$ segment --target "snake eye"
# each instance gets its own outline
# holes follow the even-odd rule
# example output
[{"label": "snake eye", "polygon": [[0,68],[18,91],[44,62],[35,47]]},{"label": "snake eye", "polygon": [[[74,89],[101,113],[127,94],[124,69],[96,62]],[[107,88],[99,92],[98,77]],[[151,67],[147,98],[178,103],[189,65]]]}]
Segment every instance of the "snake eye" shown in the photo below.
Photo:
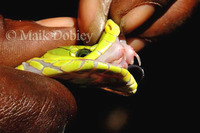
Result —
[{"label": "snake eye", "polygon": [[92,52],[88,49],[81,49],[76,52],[76,57],[84,57],[90,53]]}]

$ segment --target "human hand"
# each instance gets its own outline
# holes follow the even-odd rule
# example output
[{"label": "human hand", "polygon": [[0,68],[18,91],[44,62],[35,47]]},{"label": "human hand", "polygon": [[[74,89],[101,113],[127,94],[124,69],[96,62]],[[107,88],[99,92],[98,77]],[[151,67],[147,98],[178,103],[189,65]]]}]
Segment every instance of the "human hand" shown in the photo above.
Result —
[{"label": "human hand", "polygon": [[[8,19],[4,19],[1,15],[0,18],[0,80],[0,132],[5,132],[14,133],[18,132],[22,133],[29,132],[43,132],[41,133],[48,132],[54,133],[61,132],[66,127],[68,127],[68,122],[74,115],[76,111],[76,103],[74,98],[68,89],[61,84],[55,80],[32,73],[18,70],[11,68],[20,64],[30,58],[43,55],[47,51],[56,47],[64,45],[72,45],[76,43],[76,40],[54,39],[58,34],[63,33],[76,32],[76,20],[72,18],[60,18],[48,19],[35,22],[31,21],[17,21]],[[51,33],[56,30],[61,32],[55,32],[52,37],[49,33]],[[45,33],[45,37],[43,37],[43,30]]]},{"label": "human hand", "polygon": [[128,44],[132,46],[137,52],[144,47],[146,43],[151,42],[157,39],[162,36],[164,36],[174,31],[178,27],[182,25],[191,15],[194,9],[198,4],[199,0],[166,0],[112,0],[112,4],[110,0],[80,0],[78,22],[78,24],[81,32],[92,33],[95,35],[90,43],[91,44],[95,43],[100,35],[103,29],[102,23],[104,22],[107,16],[109,6],[110,4],[110,10],[108,15],[118,24],[119,24],[123,33],[127,36],[127,40]]}]

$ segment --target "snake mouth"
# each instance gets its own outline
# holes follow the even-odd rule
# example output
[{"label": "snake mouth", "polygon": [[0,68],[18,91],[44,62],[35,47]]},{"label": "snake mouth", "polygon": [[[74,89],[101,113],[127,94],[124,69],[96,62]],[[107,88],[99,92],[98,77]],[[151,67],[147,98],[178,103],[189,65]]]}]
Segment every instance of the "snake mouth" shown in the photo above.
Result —
[{"label": "snake mouth", "polygon": [[122,37],[117,37],[117,39],[116,40],[106,52],[96,59],[96,61],[107,63],[108,63],[115,66],[127,69],[129,65],[133,65],[134,63],[134,58],[136,57],[139,66],[141,65],[141,61],[139,55],[135,52],[133,48],[127,44],[125,39]]},{"label": "snake mouth", "polygon": [[[127,69],[134,77],[137,82],[140,82],[144,77],[144,71],[141,67],[141,61],[140,57],[134,50],[130,45],[128,45],[124,37],[122,36],[120,36],[116,38],[116,40],[106,52],[96,59],[96,61],[103,62],[112,65],[122,68]],[[136,58],[137,62],[137,63],[134,61]]]}]

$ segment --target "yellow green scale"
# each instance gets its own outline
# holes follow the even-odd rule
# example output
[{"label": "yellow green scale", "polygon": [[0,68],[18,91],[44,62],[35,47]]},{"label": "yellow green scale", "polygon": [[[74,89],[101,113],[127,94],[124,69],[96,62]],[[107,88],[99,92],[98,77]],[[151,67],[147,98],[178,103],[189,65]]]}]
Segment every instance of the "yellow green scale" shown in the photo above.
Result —
[{"label": "yellow green scale", "polygon": [[120,29],[118,25],[111,20],[107,20],[105,27],[105,30],[100,39],[98,43],[92,46],[78,46],[80,45],[72,46],[64,46],[48,51],[43,56],[39,58],[37,57],[24,62],[15,69],[28,71],[37,73],[45,76],[59,78],[68,79],[69,82],[73,82],[79,85],[96,85],[101,87],[106,90],[110,91],[124,95],[129,95],[135,93],[137,89],[137,84],[134,78],[129,71],[123,68],[118,67],[107,63],[95,61],[98,57],[105,53],[108,49],[113,44],[120,33]]}]

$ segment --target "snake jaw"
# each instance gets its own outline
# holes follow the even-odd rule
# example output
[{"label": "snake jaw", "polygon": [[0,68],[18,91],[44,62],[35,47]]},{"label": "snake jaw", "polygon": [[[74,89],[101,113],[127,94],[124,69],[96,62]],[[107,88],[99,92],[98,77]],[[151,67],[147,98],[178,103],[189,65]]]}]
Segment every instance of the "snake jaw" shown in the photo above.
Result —
[{"label": "snake jaw", "polygon": [[98,61],[111,64],[111,65],[115,65],[115,66],[127,69],[128,67],[128,65],[133,65],[134,63],[134,58],[136,57],[138,64],[141,65],[141,61],[139,56],[134,50],[131,46],[127,45],[126,41],[121,39],[120,37],[117,37],[116,41],[112,44],[110,48],[102,55],[97,58],[96,61]]}]

